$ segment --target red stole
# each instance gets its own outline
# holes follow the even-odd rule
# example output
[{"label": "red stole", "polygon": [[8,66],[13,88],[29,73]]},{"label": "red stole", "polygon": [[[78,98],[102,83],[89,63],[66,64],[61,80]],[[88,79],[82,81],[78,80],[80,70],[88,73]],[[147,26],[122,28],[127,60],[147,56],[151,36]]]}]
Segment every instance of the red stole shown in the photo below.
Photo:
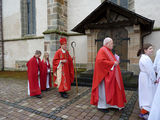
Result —
[{"label": "red stole", "polygon": [[48,66],[46,61],[45,63],[42,59],[42,67],[41,78],[42,76],[41,83],[41,90],[46,90],[46,86],[48,71],[48,69],[50,69],[49,78],[49,86],[52,87],[52,83],[51,78],[52,80],[51,75],[51,69],[49,61],[49,59],[47,60],[48,62]]},{"label": "red stole", "polygon": [[71,89],[71,83],[73,83],[74,79],[74,71],[73,62],[71,56],[70,56],[68,51],[67,50],[64,54],[61,49],[58,49],[55,54],[53,61],[53,76],[54,86],[58,86],[57,85],[55,82],[55,81],[57,78],[58,77],[54,74],[57,72],[57,68],[60,62],[60,60],[62,60],[66,59],[68,61],[65,63],[61,63],[62,65],[61,82],[59,88],[59,92],[62,92],[67,91]]},{"label": "red stole", "polygon": [[41,93],[40,86],[39,88],[38,75],[38,69],[40,73],[41,71],[41,61],[39,57],[38,59],[39,65],[37,62],[37,58],[36,60],[35,56],[31,58],[27,63],[28,71],[27,69],[28,75],[29,84],[30,92],[30,96],[40,95]]},{"label": "red stole", "polygon": [[116,61],[116,59],[112,53],[107,47],[103,46],[98,52],[98,53],[96,57],[95,67],[94,71],[92,87],[91,102],[91,104],[95,105],[99,104],[98,103],[99,98],[98,87],[102,80],[104,80],[105,84],[106,101],[108,105],[109,104],[113,106],[115,105],[119,107],[124,107],[124,104],[126,101],[124,89],[123,82],[121,74],[119,65],[115,66],[112,72],[111,69],[114,64],[114,61]]}]

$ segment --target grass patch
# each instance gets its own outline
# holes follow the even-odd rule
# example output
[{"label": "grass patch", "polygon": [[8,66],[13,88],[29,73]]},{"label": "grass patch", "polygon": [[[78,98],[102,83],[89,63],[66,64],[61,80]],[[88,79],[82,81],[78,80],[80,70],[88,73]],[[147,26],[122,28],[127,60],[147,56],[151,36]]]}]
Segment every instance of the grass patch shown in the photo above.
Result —
[{"label": "grass patch", "polygon": [[11,78],[16,79],[27,80],[28,79],[27,74],[27,72],[25,71],[0,71],[0,78]]},{"label": "grass patch", "polygon": [[[8,78],[17,79],[24,80],[28,80],[27,72],[25,71],[0,71],[0,78]],[[78,68],[77,70],[77,74],[81,73],[82,72],[86,71],[86,69]]]}]

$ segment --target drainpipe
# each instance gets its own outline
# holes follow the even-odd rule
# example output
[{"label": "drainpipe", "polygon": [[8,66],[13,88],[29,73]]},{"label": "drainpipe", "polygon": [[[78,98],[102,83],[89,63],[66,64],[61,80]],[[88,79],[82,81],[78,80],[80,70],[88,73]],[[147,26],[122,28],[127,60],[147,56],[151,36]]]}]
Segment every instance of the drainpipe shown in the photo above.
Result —
[{"label": "drainpipe", "polygon": [[144,37],[145,37],[150,34],[152,33],[150,32],[148,32],[142,35],[142,41],[141,46],[143,46],[144,42]]},{"label": "drainpipe", "polygon": [[1,32],[0,30],[1,34],[1,45],[2,49],[1,47],[2,51],[2,66],[1,70],[4,71],[4,46],[3,33],[3,17],[2,4],[2,0],[0,0],[0,6],[1,4],[0,9],[0,17],[1,15],[0,19],[1,23],[0,21]]},{"label": "drainpipe", "polygon": [[153,32],[151,31],[149,32],[148,32],[142,35],[141,39],[142,39],[141,47],[143,47],[144,41],[144,37],[145,37]]},{"label": "drainpipe", "polygon": [[144,37],[145,37],[150,34],[152,33],[153,27],[155,20],[151,20],[150,29],[150,31],[142,35],[142,47],[144,42]]}]

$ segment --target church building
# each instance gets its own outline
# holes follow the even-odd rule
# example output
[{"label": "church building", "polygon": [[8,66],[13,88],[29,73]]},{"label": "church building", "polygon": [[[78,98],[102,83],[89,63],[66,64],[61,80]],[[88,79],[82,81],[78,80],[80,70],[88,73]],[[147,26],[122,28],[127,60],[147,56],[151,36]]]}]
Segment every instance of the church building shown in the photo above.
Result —
[{"label": "church building", "polygon": [[51,63],[57,49],[59,48],[59,41],[60,37],[66,37],[68,41],[68,49],[72,57],[73,55],[73,50],[70,44],[74,41],[76,43],[75,50],[76,64],[78,68],[84,68],[88,70],[94,69],[94,66],[96,55],[100,47],[102,47],[103,39],[106,37],[111,37],[114,42],[114,52],[120,56],[121,60],[120,66],[122,70],[127,71],[131,71],[135,74],[139,74],[139,70],[138,63],[139,59],[136,55],[139,48],[145,43],[152,43],[154,48],[154,52],[153,59],[156,52],[160,47],[160,18],[159,20],[160,13],[156,11],[160,10],[160,1],[156,0],[85,0],[0,0],[0,70],[26,70],[26,63],[34,54],[35,50],[39,50],[42,52],[42,56],[45,51],[49,52]]}]

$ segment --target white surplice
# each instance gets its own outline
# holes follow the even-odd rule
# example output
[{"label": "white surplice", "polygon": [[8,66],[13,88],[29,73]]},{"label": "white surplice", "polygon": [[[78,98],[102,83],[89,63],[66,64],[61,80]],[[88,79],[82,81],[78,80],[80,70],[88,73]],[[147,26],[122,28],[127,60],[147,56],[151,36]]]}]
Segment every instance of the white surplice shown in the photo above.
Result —
[{"label": "white surplice", "polygon": [[[151,109],[148,120],[160,120],[160,83],[159,83],[154,97]],[[156,52],[156,56],[154,62],[154,68],[157,73],[157,81],[160,77],[160,49]]]},{"label": "white surplice", "polygon": [[151,109],[148,120],[160,120],[160,85],[159,83],[154,97]]},{"label": "white surplice", "polygon": [[123,108],[120,108],[117,106],[116,105],[112,106],[108,104],[107,105],[106,98],[105,87],[105,83],[103,79],[99,86],[99,97],[98,106],[97,104],[98,109],[103,109],[112,108],[116,108],[120,110]]},{"label": "white surplice", "polygon": [[141,110],[142,108],[148,111],[150,111],[154,96],[156,90],[156,86],[154,82],[156,81],[156,77],[155,72],[154,70],[152,61],[148,55],[142,54],[140,59],[139,62],[140,71],[139,78],[139,84],[138,88],[139,96],[139,105]]},{"label": "white surplice", "polygon": [[156,56],[154,62],[154,68],[157,74],[157,81],[160,77],[160,49],[156,52]]},{"label": "white surplice", "polygon": [[[50,76],[50,70],[47,66],[47,77],[46,84],[46,88],[50,88],[49,84]],[[48,67],[49,62],[48,64],[48,61],[46,61]]]}]

